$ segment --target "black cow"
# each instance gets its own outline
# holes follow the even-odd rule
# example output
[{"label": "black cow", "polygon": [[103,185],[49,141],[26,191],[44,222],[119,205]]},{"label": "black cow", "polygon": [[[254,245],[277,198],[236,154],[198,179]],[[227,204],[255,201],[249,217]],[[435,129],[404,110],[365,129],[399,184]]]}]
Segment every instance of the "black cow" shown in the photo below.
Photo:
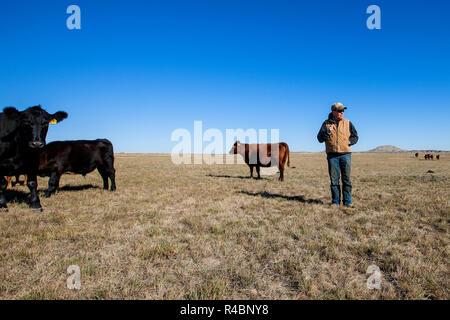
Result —
[{"label": "black cow", "polygon": [[26,174],[28,178],[27,185],[31,194],[30,207],[35,210],[42,210],[37,191],[37,175],[39,164],[39,153],[46,143],[46,139],[49,123],[55,123],[63,120],[68,116],[66,112],[59,111],[54,114],[50,114],[41,108],[41,106],[34,106],[21,112],[13,107],[6,107],[0,115],[0,209],[7,210],[5,192],[7,185],[7,181],[4,177],[22,174]]},{"label": "black cow", "polygon": [[97,168],[103,179],[104,189],[108,190],[108,177],[111,181],[111,191],[116,191],[113,146],[109,140],[105,139],[99,139],[95,140],[61,141],[50,142],[43,150],[40,155],[39,176],[49,176],[48,189],[44,197],[49,197],[58,190],[61,175],[65,173],[70,173],[81,174],[84,176]]}]

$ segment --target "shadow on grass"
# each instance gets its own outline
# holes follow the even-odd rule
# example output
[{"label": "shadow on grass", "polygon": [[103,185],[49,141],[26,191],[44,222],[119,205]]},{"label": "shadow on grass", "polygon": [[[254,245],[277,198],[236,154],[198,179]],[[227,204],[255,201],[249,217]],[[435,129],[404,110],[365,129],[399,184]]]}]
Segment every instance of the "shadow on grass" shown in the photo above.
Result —
[{"label": "shadow on grass", "polygon": [[304,195],[294,196],[289,196],[278,194],[269,193],[265,191],[263,192],[259,192],[255,193],[246,191],[238,191],[238,193],[239,193],[252,196],[260,196],[266,198],[272,199],[275,198],[281,198],[290,201],[297,201],[303,203],[324,204],[322,200],[316,199],[305,199]]},{"label": "shadow on grass", "polygon": [[60,191],[81,191],[91,189],[100,189],[100,187],[99,186],[95,186],[91,184],[86,184],[88,185],[77,185],[79,186],[66,185],[58,189]]},{"label": "shadow on grass", "polygon": [[7,189],[6,191],[5,189],[5,196],[8,202],[24,203],[29,204],[29,200],[30,194],[31,193],[27,192],[16,190]]},{"label": "shadow on grass", "polygon": [[267,178],[262,177],[259,179],[256,177],[251,178],[250,176],[239,176],[221,175],[217,175],[207,174],[206,176],[210,177],[223,178],[241,179],[247,179],[264,180],[269,180],[271,179]]},{"label": "shadow on grass", "polygon": [[[30,192],[20,191],[22,190],[17,190],[7,189],[5,192],[5,196],[8,202],[20,203],[24,203],[29,204],[30,196]],[[73,186],[69,185],[64,186],[61,188],[59,188],[59,191],[80,191],[90,189],[97,189],[101,188],[99,186],[95,186],[91,184],[86,184],[88,185]],[[39,190],[39,192],[44,192],[44,190]]]}]

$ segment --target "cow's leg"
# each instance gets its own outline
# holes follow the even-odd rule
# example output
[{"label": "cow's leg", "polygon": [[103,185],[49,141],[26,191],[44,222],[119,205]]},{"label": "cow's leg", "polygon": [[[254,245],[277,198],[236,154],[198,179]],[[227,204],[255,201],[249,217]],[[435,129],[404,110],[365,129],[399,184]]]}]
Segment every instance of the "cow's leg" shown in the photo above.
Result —
[{"label": "cow's leg", "polygon": [[284,181],[284,171],[285,165],[287,158],[287,154],[285,153],[282,159],[279,159],[278,167],[280,172],[279,180],[282,181]]},{"label": "cow's leg", "polygon": [[56,192],[59,186],[60,175],[61,174],[57,172],[53,172],[50,177],[49,180],[48,185],[48,189],[45,194],[44,196],[47,198],[51,197],[52,194]]},{"label": "cow's leg", "polygon": [[7,187],[5,188],[11,188],[12,186],[12,181],[11,183],[12,179],[12,176],[7,176],[6,179],[7,183]]},{"label": "cow's leg", "polygon": [[55,195],[59,193],[60,184],[60,180],[63,173],[61,172],[59,172],[56,180],[56,186]]},{"label": "cow's leg", "polygon": [[104,165],[105,171],[107,175],[111,181],[111,191],[115,191],[116,189],[115,177],[114,160],[114,154],[111,145],[111,150],[105,156],[104,161]]},{"label": "cow's leg", "polygon": [[249,165],[250,169],[250,178],[253,178],[253,168],[254,166],[253,165]]},{"label": "cow's leg", "polygon": [[109,183],[108,178],[109,176],[106,169],[104,167],[100,166],[97,168],[103,180],[103,189],[108,190],[109,188]]},{"label": "cow's leg", "polygon": [[281,165],[279,165],[279,169],[280,173],[279,179],[280,181],[284,181],[284,167]]},{"label": "cow's leg", "polygon": [[109,164],[107,161],[107,165],[104,167],[99,167],[98,169],[104,181],[104,189],[108,190],[108,177],[111,181],[111,191],[115,191],[116,189],[115,176],[115,170],[113,166],[113,162],[111,161]]},{"label": "cow's leg", "polygon": [[113,168],[112,167],[109,171],[109,175],[111,182],[111,191],[115,191],[116,190],[115,175],[115,169]]},{"label": "cow's leg", "polygon": [[257,173],[258,177],[258,179],[262,178],[260,176],[260,166],[257,165],[256,168]]},{"label": "cow's leg", "polygon": [[30,207],[34,210],[37,210],[42,211],[42,209],[39,198],[37,190],[38,185],[37,182],[37,177],[34,173],[33,175],[28,175],[27,183],[27,187],[29,188],[31,195],[30,203]]},{"label": "cow's leg", "polygon": [[5,193],[8,183],[4,176],[0,176],[0,210],[8,211],[7,207]]}]

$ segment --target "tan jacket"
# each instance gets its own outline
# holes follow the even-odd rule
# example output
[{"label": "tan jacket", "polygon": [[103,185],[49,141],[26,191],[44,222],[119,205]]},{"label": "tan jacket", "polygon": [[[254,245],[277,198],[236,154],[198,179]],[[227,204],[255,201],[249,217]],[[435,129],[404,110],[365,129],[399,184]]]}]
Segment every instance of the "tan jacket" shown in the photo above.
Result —
[{"label": "tan jacket", "polygon": [[326,124],[327,128],[330,132],[330,139],[325,141],[326,147],[326,153],[342,153],[351,152],[349,145],[349,139],[351,134],[350,131],[350,121],[344,118],[344,119],[340,121],[336,124]]}]

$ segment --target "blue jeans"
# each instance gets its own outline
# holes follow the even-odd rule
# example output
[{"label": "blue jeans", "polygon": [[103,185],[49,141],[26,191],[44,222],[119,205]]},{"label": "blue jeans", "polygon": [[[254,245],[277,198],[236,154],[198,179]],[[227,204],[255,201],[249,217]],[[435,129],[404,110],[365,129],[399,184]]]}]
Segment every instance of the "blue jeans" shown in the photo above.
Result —
[{"label": "blue jeans", "polygon": [[341,198],[341,191],[339,182],[341,174],[343,189],[342,187],[343,199],[343,205],[352,205],[351,196],[352,186],[350,177],[351,171],[351,153],[342,154],[336,153],[329,153],[327,155],[329,174],[331,183],[330,188],[331,186],[332,202],[335,204],[339,205]]}]

